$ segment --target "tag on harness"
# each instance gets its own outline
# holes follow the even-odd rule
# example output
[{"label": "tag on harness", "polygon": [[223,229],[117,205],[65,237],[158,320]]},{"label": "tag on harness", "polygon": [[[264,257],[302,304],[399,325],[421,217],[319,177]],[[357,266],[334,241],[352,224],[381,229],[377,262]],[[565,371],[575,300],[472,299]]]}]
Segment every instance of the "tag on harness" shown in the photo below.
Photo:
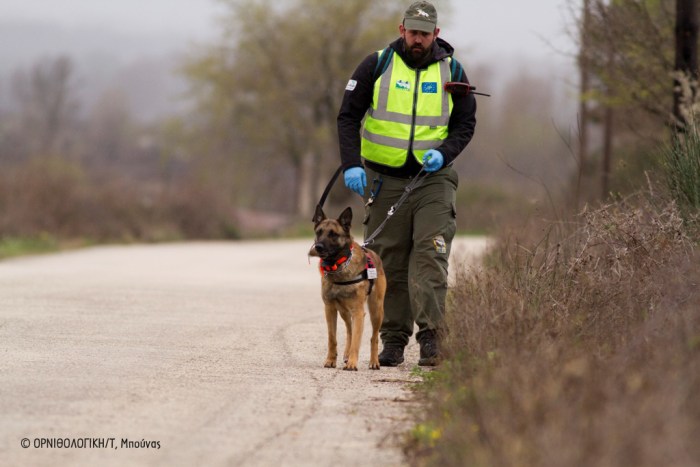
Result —
[{"label": "tag on harness", "polygon": [[376,279],[377,279],[378,275],[377,274],[377,269],[375,268],[367,268],[367,279],[371,280]]}]

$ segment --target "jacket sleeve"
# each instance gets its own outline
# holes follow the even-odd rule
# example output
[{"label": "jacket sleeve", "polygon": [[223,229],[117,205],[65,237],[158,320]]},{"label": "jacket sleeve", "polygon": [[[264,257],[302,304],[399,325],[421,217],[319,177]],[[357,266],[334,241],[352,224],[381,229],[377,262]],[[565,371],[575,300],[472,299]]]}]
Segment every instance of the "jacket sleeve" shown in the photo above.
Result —
[{"label": "jacket sleeve", "polygon": [[341,162],[343,170],[353,167],[362,167],[361,152],[361,123],[372,102],[374,90],[374,81],[373,76],[378,60],[378,53],[376,52],[366,57],[356,69],[346,87],[340,110],[337,119],[338,136]]},{"label": "jacket sleeve", "polygon": [[[470,93],[466,96],[452,95],[453,103],[453,107],[448,126],[448,136],[437,150],[441,152],[445,160],[443,164],[447,165],[453,162],[465,148],[471,140],[475,131],[476,121],[476,100],[474,95]],[[469,83],[466,73],[463,73],[460,82]]]}]

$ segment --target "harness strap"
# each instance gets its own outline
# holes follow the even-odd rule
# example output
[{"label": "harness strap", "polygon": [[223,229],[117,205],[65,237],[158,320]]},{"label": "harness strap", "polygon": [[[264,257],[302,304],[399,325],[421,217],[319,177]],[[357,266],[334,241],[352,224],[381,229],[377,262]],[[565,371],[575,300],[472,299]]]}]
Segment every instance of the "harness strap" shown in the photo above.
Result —
[{"label": "harness strap", "polygon": [[369,278],[368,271],[370,269],[375,269],[374,263],[369,255],[366,254],[366,261],[365,268],[359,275],[352,279],[348,281],[334,282],[333,281],[334,285],[353,285],[361,282],[366,280],[370,281],[369,282],[368,296],[372,292],[375,280],[374,278]]},{"label": "harness strap", "polygon": [[334,282],[335,285],[353,285],[361,282],[367,279],[366,274],[366,272],[363,272],[363,273],[357,276],[353,279],[349,281],[338,282]]}]

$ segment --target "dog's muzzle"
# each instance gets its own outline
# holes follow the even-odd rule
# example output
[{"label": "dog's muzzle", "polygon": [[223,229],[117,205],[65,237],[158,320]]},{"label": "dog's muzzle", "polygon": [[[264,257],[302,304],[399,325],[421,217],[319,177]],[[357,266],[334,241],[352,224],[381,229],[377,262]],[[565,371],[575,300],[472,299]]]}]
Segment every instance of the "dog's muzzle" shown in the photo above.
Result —
[{"label": "dog's muzzle", "polygon": [[324,244],[319,242],[314,244],[314,250],[318,253],[319,257],[323,257],[327,256],[328,252],[328,250]]}]

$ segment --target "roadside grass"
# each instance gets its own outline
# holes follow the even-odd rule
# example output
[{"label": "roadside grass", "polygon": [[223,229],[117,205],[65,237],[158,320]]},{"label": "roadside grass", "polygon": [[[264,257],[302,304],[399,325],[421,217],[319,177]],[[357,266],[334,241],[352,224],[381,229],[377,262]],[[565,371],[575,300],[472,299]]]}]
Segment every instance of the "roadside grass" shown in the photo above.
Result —
[{"label": "roadside grass", "polygon": [[97,243],[86,238],[60,239],[46,232],[40,234],[31,236],[6,236],[0,237],[0,260],[16,257],[23,256],[44,254],[93,246]]},{"label": "roadside grass", "polygon": [[60,248],[57,240],[49,235],[41,235],[32,238],[14,237],[6,237],[0,238],[0,259],[32,254],[48,253],[56,251]]},{"label": "roadside grass", "polygon": [[512,218],[520,218],[537,210],[537,203],[520,195],[509,193],[501,187],[482,183],[469,183],[459,187],[457,194],[457,204],[456,202],[458,232],[465,235],[491,235],[498,231],[499,227]]},{"label": "roadside grass", "polygon": [[448,358],[438,370],[427,372],[418,392],[425,399],[427,409],[418,419],[405,447],[411,465],[444,466],[625,466],[700,465],[700,316],[700,255],[694,251],[698,240],[697,223],[687,222],[674,202],[653,201],[651,197],[638,195],[597,209],[588,209],[572,222],[536,224],[502,235],[480,269],[462,273],[448,300],[449,337],[444,345]]}]

